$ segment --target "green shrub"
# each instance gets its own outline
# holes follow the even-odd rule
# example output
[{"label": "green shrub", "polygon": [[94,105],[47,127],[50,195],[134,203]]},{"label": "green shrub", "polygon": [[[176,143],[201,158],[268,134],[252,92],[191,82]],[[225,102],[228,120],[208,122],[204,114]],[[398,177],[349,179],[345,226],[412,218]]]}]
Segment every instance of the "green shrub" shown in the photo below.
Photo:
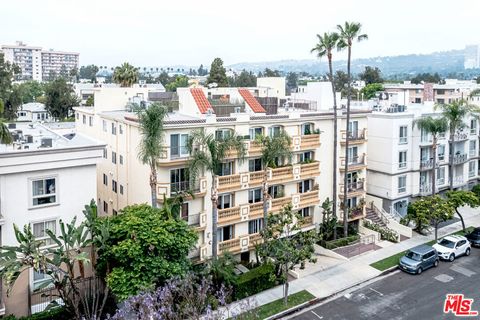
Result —
[{"label": "green shrub", "polygon": [[273,287],[276,283],[276,278],[274,272],[274,267],[271,263],[266,263],[256,268],[252,269],[248,272],[238,276],[235,285],[234,290],[234,294],[236,300],[244,298]]},{"label": "green shrub", "polygon": [[1,317],[0,319],[5,320],[67,320],[72,319],[72,316],[66,311],[64,307],[55,307],[45,311],[35,313],[30,316],[20,317],[22,318],[17,318],[13,315],[9,315]]},{"label": "green shrub", "polygon": [[399,241],[399,237],[398,234],[391,230],[387,228],[381,226],[375,223],[366,220],[363,222],[363,226],[369,229],[380,233],[381,239],[396,243],[397,242]]},{"label": "green shrub", "polygon": [[474,186],[471,190],[479,199],[480,197],[480,184],[478,184]]},{"label": "green shrub", "polygon": [[360,236],[357,234],[358,235],[353,235],[348,237],[330,241],[320,241],[319,244],[327,249],[331,250],[337,248],[341,247],[346,246],[358,240],[359,240]]}]

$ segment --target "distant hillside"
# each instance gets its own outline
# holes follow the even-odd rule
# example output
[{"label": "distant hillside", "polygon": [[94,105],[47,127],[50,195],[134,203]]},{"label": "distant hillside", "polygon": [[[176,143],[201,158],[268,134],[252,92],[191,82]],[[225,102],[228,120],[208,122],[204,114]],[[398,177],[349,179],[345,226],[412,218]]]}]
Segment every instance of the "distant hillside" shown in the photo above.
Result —
[{"label": "distant hillside", "polygon": [[[380,68],[384,76],[389,76],[395,74],[412,74],[430,72],[437,72],[443,75],[447,75],[454,72],[464,72],[464,50],[450,50],[452,51],[439,52],[419,55],[415,54],[395,56],[378,57],[354,60],[352,63],[352,73],[362,72],[365,66],[371,66]],[[291,60],[271,61],[252,63],[236,63],[227,67],[236,70],[247,70],[257,72],[262,71],[266,68],[275,69],[285,72],[307,72],[311,74],[323,74],[327,72],[327,63],[312,59],[306,60]],[[345,69],[346,65],[346,60],[335,61],[335,68]]]}]

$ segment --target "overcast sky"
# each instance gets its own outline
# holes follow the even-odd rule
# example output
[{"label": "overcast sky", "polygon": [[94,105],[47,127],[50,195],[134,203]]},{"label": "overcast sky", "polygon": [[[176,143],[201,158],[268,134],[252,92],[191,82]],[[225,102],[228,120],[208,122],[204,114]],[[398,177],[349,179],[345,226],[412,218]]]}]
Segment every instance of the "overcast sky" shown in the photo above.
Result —
[{"label": "overcast sky", "polygon": [[180,64],[189,65],[210,64],[214,57],[221,57],[226,65],[241,62],[269,61],[287,59],[308,59],[314,57],[309,53],[316,41],[316,34],[335,29],[336,25],[347,20],[361,22],[365,33],[369,34],[369,41],[355,45],[353,58],[430,52],[464,48],[465,44],[480,43],[480,1],[476,0],[338,0],[332,1],[308,0],[243,0],[239,1],[219,0],[179,0],[175,1],[117,0],[3,0],[1,4],[0,33],[0,44],[10,44],[19,39],[36,46],[79,52],[81,65],[92,63],[111,67],[126,60],[138,66],[164,66]]}]

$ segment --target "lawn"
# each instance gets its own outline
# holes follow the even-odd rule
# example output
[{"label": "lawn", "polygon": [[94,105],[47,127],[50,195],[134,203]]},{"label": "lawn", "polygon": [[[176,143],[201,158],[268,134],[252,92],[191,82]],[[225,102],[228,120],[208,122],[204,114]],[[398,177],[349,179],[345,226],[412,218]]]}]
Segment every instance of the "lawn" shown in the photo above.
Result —
[{"label": "lawn", "polygon": [[[397,265],[399,261],[400,257],[404,255],[405,251],[399,253],[386,258],[370,264],[370,266],[375,268],[381,271],[384,271],[388,269]],[[471,232],[474,228],[475,227],[470,227],[466,228],[467,233]],[[435,243],[435,239],[424,244],[430,245],[432,245]],[[453,234],[463,235],[463,231],[461,230],[454,233]]]},{"label": "lawn", "polygon": [[312,294],[305,290],[296,293],[288,296],[288,304],[284,306],[283,298],[276,300],[272,302],[259,307],[257,309],[259,319],[264,319],[271,316],[288,309],[301,304],[315,298]]}]

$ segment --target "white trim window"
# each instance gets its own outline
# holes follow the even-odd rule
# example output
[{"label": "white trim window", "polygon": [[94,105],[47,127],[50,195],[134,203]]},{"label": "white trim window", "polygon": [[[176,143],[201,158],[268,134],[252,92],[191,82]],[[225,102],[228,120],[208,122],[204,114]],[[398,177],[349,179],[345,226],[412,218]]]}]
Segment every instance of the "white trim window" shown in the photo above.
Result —
[{"label": "white trim window", "polygon": [[49,287],[49,284],[53,283],[53,280],[51,276],[42,272],[36,271],[32,269],[32,287],[34,292],[38,290],[40,288],[44,288]]},{"label": "white trim window", "polygon": [[476,174],[475,173],[476,166],[475,162],[477,161],[470,161],[469,164],[469,168],[468,175],[469,173],[469,178],[475,177]]},{"label": "white trim window", "polygon": [[469,143],[469,157],[475,157],[476,153],[476,140],[470,140]]},{"label": "white trim window", "polygon": [[32,197],[31,206],[37,206],[53,204],[57,203],[58,198],[57,195],[57,177],[47,177],[49,178],[38,179],[32,180]]},{"label": "white trim window", "polygon": [[437,185],[444,185],[446,180],[445,179],[445,168],[444,166],[436,169],[436,175]]},{"label": "white trim window", "polygon": [[443,144],[439,144],[441,145],[438,145],[437,149],[437,153],[438,161],[444,161],[445,159],[445,145]]},{"label": "white trim window", "polygon": [[398,193],[402,193],[406,192],[406,182],[407,176],[405,175],[398,177]]},{"label": "white trim window", "polygon": [[188,134],[171,134],[170,137],[170,158],[188,157],[189,155],[187,146],[188,142]]},{"label": "white trim window", "polygon": [[46,231],[49,230],[54,234],[56,234],[56,220],[46,220],[48,221],[44,221],[32,223],[31,222],[33,234],[35,238],[35,240],[42,242],[42,246],[50,246],[55,244],[53,240],[49,237]]},{"label": "white trim window", "polygon": [[401,169],[405,169],[407,166],[407,151],[400,151],[399,154],[399,163],[398,168]]},{"label": "white trim window", "polygon": [[262,218],[258,218],[260,219],[251,220],[249,221],[248,228],[249,234],[254,234],[258,233],[263,229],[264,225],[264,219]]},{"label": "white trim window", "polygon": [[268,131],[269,133],[269,137],[271,138],[275,137],[279,135],[283,128],[282,126],[271,126],[273,127],[269,127]]},{"label": "white trim window", "polygon": [[255,140],[257,136],[262,136],[263,134],[263,127],[254,127],[249,129],[249,137],[251,141]]},{"label": "white trim window", "polygon": [[407,130],[407,126],[400,126],[399,129],[399,144],[406,144],[408,143]]},{"label": "white trim window", "polygon": [[470,133],[471,135],[475,135],[477,132],[477,120],[475,119],[471,119],[470,124]]},{"label": "white trim window", "polygon": [[102,128],[104,132],[107,132],[107,124],[106,120],[102,120]]}]

